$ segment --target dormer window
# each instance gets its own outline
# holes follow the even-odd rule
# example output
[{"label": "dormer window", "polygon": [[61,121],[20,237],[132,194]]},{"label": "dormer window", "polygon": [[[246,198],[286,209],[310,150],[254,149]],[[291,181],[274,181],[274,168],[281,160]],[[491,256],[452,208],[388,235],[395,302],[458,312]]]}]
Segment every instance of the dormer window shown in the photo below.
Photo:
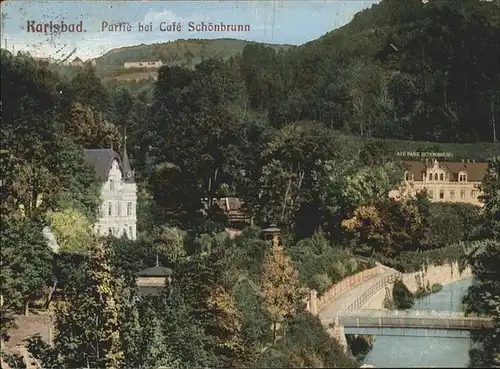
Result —
[{"label": "dormer window", "polygon": [[440,175],[440,181],[444,181],[444,175],[442,172]]},{"label": "dormer window", "polygon": [[434,180],[437,181],[438,179],[438,175],[436,172],[434,175]]},{"label": "dormer window", "polygon": [[467,182],[467,173],[465,172],[460,172],[458,178],[459,182]]}]

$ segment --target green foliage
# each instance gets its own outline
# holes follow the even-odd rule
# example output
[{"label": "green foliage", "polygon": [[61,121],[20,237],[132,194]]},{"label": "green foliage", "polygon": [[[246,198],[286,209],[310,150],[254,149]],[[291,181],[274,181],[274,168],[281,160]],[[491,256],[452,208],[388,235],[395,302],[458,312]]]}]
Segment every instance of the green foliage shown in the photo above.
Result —
[{"label": "green foliage", "polygon": [[374,266],[367,261],[355,258],[349,249],[341,248],[338,245],[332,244],[328,241],[323,231],[318,230],[309,238],[302,239],[289,249],[290,254],[299,271],[300,280],[303,285],[316,290],[321,295],[331,286],[346,277],[360,272]]},{"label": "green foliage", "polygon": [[437,249],[411,252],[403,252],[393,258],[389,258],[378,255],[377,258],[381,263],[397,270],[403,273],[409,273],[419,271],[429,265],[443,265],[461,261],[469,248],[473,246],[473,243],[459,243],[457,244]]},{"label": "green foliage", "polygon": [[494,327],[491,331],[485,330],[480,331],[472,334],[473,341],[478,344],[477,350],[471,353],[471,360],[475,367],[482,367],[492,365],[496,365],[500,359],[500,354],[499,350],[500,344],[499,338],[500,326],[500,273],[498,269],[498,265],[500,258],[500,242],[493,240],[486,240],[477,243],[475,248],[470,251],[467,256],[468,261],[472,269],[474,277],[474,281],[463,300],[466,305],[466,314],[474,314],[491,316],[494,320]]},{"label": "green foliage", "polygon": [[395,309],[400,310],[406,310],[412,307],[414,303],[414,297],[412,293],[408,289],[402,280],[396,280],[393,287],[392,296],[394,304]]},{"label": "green foliage", "polygon": [[85,67],[80,69],[71,81],[73,96],[75,101],[91,108],[97,112],[103,112],[107,111],[109,101],[109,97],[101,81],[98,77],[94,68],[90,65],[86,65]]},{"label": "green foliage", "polygon": [[156,262],[156,256],[158,255],[158,261],[163,265],[168,265],[169,260],[161,255],[157,254],[152,242],[146,238],[140,237],[134,241],[124,238],[109,240],[107,246],[114,269],[114,271],[124,278],[128,285],[135,285],[135,274],[138,272],[154,266]]},{"label": "green foliage", "polygon": [[426,220],[428,226],[425,232],[426,234],[423,243],[435,247],[440,247],[472,239],[477,231],[482,221],[480,214],[480,208],[476,206],[467,204],[439,203],[431,203],[429,210],[429,216]]},{"label": "green foliage", "polygon": [[490,161],[486,175],[482,183],[482,190],[484,194],[483,200],[485,203],[484,218],[485,222],[481,230],[481,238],[492,238],[498,240],[500,237],[500,156],[494,158]]},{"label": "green foliage", "polygon": [[88,252],[88,248],[92,238],[91,234],[92,230],[92,225],[85,215],[74,209],[64,209],[60,212],[48,212],[50,227],[55,236],[56,240],[60,247],[60,251],[71,252],[77,252],[81,253]]},{"label": "green foliage", "polygon": [[[110,65],[123,67],[123,63],[127,61],[155,60],[160,59],[169,65],[180,65],[193,66],[201,61],[202,57],[206,59],[210,58],[219,57],[226,59],[239,53],[241,53],[246,45],[260,45],[253,42],[233,39],[217,39],[213,40],[197,39],[191,39],[187,40],[178,40],[170,42],[151,45],[141,45],[116,49],[112,50],[100,57],[96,59],[99,68]],[[270,44],[266,46],[274,49],[287,48],[291,46]]]},{"label": "green foliage", "polygon": [[431,294],[436,293],[442,290],[443,286],[439,283],[435,283],[431,286],[426,286],[417,288],[419,289],[412,295],[417,299],[422,298]]},{"label": "green foliage", "polygon": [[321,325],[319,318],[308,313],[301,313],[289,322],[286,336],[279,341],[275,347],[272,347],[262,353],[254,365],[257,367],[289,367],[293,368],[316,367],[339,367],[352,368],[356,367],[356,362],[345,354],[340,344],[327,333]]},{"label": "green foliage", "polygon": [[474,278],[473,282],[463,300],[466,306],[466,314],[488,315],[493,318],[494,326],[491,330],[481,330],[472,334],[472,339],[476,344],[476,348],[470,351],[470,365],[474,367],[495,366],[500,365],[500,277],[498,265],[500,261],[500,243],[498,239],[500,204],[499,200],[500,186],[500,160],[497,156],[490,162],[487,174],[484,179],[483,186],[485,206],[482,215],[484,221],[480,234],[484,239],[476,243],[466,255],[466,262],[471,266]]},{"label": "green foliage", "polygon": [[45,287],[50,283],[52,264],[52,253],[43,235],[40,224],[33,223],[27,219],[20,221],[12,221],[6,224],[4,222],[0,231],[2,242],[1,254],[2,258],[2,277],[1,294],[4,300],[2,310],[20,313],[28,313],[29,303],[34,299],[43,296]]},{"label": "green foliage", "polygon": [[186,255],[185,242],[186,233],[178,228],[162,227],[153,231],[153,233],[151,237],[152,239],[154,250],[160,255],[164,257],[169,261],[173,261],[177,259]]},{"label": "green foliage", "polygon": [[[54,342],[54,350],[60,354],[59,360],[61,364],[68,367],[81,367],[85,366],[113,368],[119,368],[123,360],[123,353],[120,343],[120,311],[121,307],[117,302],[121,287],[120,280],[113,275],[102,244],[96,243],[93,246],[86,275],[85,282],[65,294],[66,299],[58,305],[56,324],[57,333]],[[86,327],[82,335],[74,335],[81,327]]]}]

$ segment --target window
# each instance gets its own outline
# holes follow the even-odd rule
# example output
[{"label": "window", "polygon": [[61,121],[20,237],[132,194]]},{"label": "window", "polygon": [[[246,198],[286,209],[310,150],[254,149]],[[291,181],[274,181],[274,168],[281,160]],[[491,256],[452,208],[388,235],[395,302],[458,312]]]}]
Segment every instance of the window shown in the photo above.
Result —
[{"label": "window", "polygon": [[459,182],[466,182],[467,180],[467,174],[462,172],[462,173],[459,174]]},{"label": "window", "polygon": [[460,196],[463,200],[465,197],[465,190],[461,190]]},{"label": "window", "polygon": [[428,190],[428,197],[432,199],[434,197],[433,192],[433,190]]},{"label": "window", "polygon": [[440,175],[440,180],[443,181],[444,181],[444,175],[442,172]]},{"label": "window", "polygon": [[409,181],[413,180],[413,174],[410,172],[406,172],[406,180]]},{"label": "window", "polygon": [[456,191],[452,190],[450,192],[450,198],[453,199],[455,198],[455,192]]},{"label": "window", "polygon": [[120,216],[121,214],[121,202],[118,202],[117,205],[117,215]]},{"label": "window", "polygon": [[444,190],[440,190],[440,196],[439,194],[440,199],[444,199]]},{"label": "window", "polygon": [[110,179],[110,190],[114,190],[115,188],[115,184],[113,179]]},{"label": "window", "polygon": [[437,181],[438,179],[438,175],[436,172],[434,175],[434,180]]},{"label": "window", "polygon": [[133,236],[132,228],[133,227],[129,226],[129,233],[131,239]]},{"label": "window", "polygon": [[111,216],[112,214],[112,204],[110,201],[108,204],[108,216]]},{"label": "window", "polygon": [[128,202],[127,205],[127,215],[132,215],[132,202]]},{"label": "window", "polygon": [[471,190],[471,198],[476,199],[477,199],[477,194],[475,190]]}]

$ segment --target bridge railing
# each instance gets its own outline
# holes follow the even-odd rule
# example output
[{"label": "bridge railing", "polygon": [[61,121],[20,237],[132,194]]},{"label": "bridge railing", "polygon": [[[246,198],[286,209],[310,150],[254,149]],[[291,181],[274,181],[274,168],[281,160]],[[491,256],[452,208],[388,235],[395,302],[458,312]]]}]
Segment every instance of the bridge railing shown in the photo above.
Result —
[{"label": "bridge railing", "polygon": [[395,282],[398,278],[402,278],[402,274],[398,272],[392,274],[387,276],[375,283],[369,288],[366,290],[347,307],[346,312],[349,313],[358,310],[371,298],[378,292],[385,287],[390,284]]},{"label": "bridge railing", "polygon": [[374,310],[371,315],[367,313],[361,314],[357,313],[352,315],[341,315],[336,317],[336,323],[345,327],[357,327],[361,328],[365,327],[388,328],[424,328],[469,330],[493,327],[493,319],[485,317],[465,317],[462,313],[427,311],[395,312],[384,311],[378,315]]},{"label": "bridge railing", "polygon": [[442,311],[436,310],[393,310],[371,309],[367,309],[363,310],[360,310],[351,316],[359,317],[363,317],[367,316],[372,317],[392,317],[396,318],[401,317],[428,318],[439,318],[443,319],[448,318],[465,318],[465,314],[462,312]]}]

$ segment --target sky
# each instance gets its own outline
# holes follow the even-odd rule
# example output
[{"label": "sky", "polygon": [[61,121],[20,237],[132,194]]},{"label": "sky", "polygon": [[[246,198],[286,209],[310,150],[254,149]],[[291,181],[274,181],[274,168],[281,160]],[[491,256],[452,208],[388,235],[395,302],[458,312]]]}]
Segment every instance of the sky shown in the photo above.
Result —
[{"label": "sky", "polygon": [[[75,49],[73,56],[86,60],[97,57],[114,48],[144,44],[160,43],[182,39],[200,38],[205,39],[232,38],[269,43],[299,45],[315,39],[348,23],[357,12],[379,2],[378,0],[272,0],[250,1],[240,0],[184,1],[34,1],[11,0],[1,2],[2,21],[1,46],[15,52],[20,51],[29,51],[34,57],[45,57],[62,58]],[[45,32],[27,32],[34,29],[27,25],[46,24],[50,21],[54,24],[63,22],[69,24],[82,22],[84,32],[55,32],[46,34]],[[250,31],[228,32],[190,31],[188,26],[191,21],[197,24],[206,23],[233,25],[250,25]],[[117,22],[129,22],[132,28],[129,32],[112,31],[107,28],[103,30],[103,21],[113,25]],[[159,27],[174,23],[183,25],[181,31],[161,31]],[[153,28],[151,32],[139,31],[138,24],[148,24],[152,22]]]}]

